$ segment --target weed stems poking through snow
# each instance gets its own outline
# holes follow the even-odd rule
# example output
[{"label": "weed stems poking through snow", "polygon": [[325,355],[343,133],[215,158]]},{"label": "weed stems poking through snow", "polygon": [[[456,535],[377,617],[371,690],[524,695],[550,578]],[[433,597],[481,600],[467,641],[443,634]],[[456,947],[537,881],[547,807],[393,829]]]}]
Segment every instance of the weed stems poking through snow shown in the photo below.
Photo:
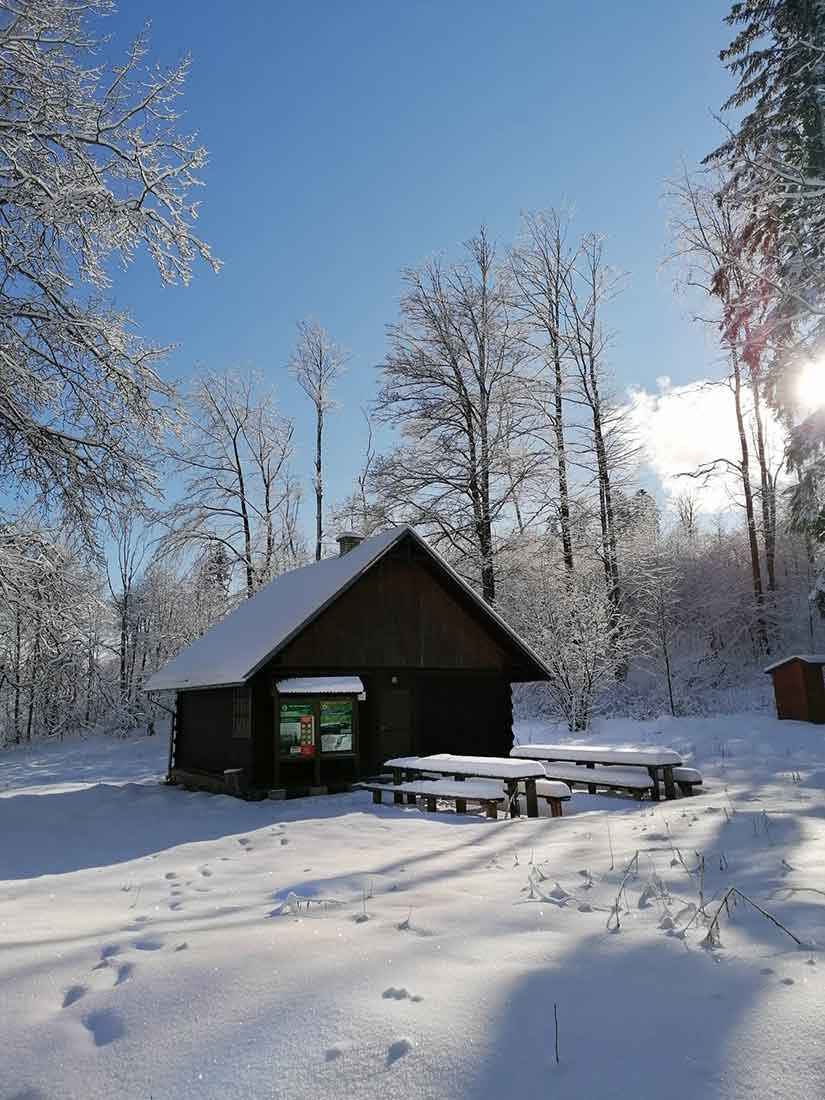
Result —
[{"label": "weed stems poking through snow", "polygon": [[791,931],[775,917],[762,908],[749,897],[734,887],[730,887],[723,896],[714,916],[710,922],[703,944],[710,947],[720,946],[719,922],[723,908],[730,914],[729,904],[732,899],[735,903],[738,898],[750,905],[754,910],[770,921],[777,927],[784,932],[800,947],[810,948],[810,944],[805,944]]}]

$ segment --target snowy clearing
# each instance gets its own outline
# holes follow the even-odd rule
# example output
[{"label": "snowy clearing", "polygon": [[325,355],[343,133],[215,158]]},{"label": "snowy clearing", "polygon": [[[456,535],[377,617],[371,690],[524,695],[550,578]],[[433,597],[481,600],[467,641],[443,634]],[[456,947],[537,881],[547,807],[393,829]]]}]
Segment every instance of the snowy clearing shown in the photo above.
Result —
[{"label": "snowy clearing", "polygon": [[[820,1048],[825,934],[825,744],[818,728],[746,714],[722,719],[596,722],[592,743],[672,746],[704,774],[705,788],[694,798],[656,804],[575,793],[562,819],[496,821],[371,804],[368,793],[259,804],[159,787],[167,750],[164,738],[75,742],[7,752],[0,757],[0,982],[0,1097],[4,1100],[59,1100],[337,1096],[349,1100],[386,1095],[482,1100],[516,1092],[529,1097],[807,1098],[820,1094],[824,1065]],[[720,921],[720,946],[702,947],[708,923],[697,910],[703,893],[710,917],[727,887],[735,886],[811,947],[800,948],[782,930],[742,902]],[[522,722],[517,731],[521,742],[563,739],[548,723]],[[554,1063],[554,1004],[558,1010],[560,1064]]]}]

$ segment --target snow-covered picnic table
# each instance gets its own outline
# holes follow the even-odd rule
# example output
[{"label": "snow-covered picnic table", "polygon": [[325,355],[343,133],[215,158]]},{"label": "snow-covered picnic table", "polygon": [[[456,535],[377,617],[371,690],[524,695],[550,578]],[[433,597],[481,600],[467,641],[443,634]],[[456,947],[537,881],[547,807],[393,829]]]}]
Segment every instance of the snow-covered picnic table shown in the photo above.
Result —
[{"label": "snow-covered picnic table", "polygon": [[644,767],[653,781],[651,793],[655,801],[659,799],[659,780],[663,782],[667,799],[677,798],[673,770],[674,766],[682,765],[681,755],[669,748],[639,748],[632,746],[620,747],[566,744],[527,744],[514,746],[510,756],[517,759],[528,758],[534,761],[565,762],[593,769],[597,766],[613,767],[617,766]]},{"label": "snow-covered picnic table", "polygon": [[519,816],[519,782],[523,782],[528,817],[538,817],[538,804],[535,780],[545,778],[545,770],[541,763],[535,760],[521,760],[506,758],[456,755],[444,753],[420,757],[401,757],[387,760],[384,765],[392,771],[394,784],[402,783],[405,779],[425,774],[449,776],[459,781],[469,778],[489,778],[501,780],[507,793],[511,817]]}]

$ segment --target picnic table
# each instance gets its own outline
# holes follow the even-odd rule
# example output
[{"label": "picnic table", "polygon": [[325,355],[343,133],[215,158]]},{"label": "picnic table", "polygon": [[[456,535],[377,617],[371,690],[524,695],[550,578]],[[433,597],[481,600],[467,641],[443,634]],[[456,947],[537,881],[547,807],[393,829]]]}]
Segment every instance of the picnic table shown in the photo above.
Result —
[{"label": "picnic table", "polygon": [[544,768],[538,760],[456,755],[443,753],[420,757],[401,757],[387,760],[384,766],[392,772],[393,784],[402,784],[406,778],[414,778],[423,774],[448,776],[459,782],[469,778],[489,778],[502,780],[507,794],[511,817],[519,817],[519,782],[523,783],[528,817],[539,817],[536,779],[544,780],[546,776]]},{"label": "picnic table", "polygon": [[[589,768],[619,766],[644,767],[653,781],[652,798],[658,801],[660,778],[664,786],[666,799],[677,798],[673,769],[683,763],[680,754],[669,748],[645,748],[560,744],[530,744],[513,746],[510,757],[553,762],[567,762]],[[591,793],[596,793],[594,784]]]}]

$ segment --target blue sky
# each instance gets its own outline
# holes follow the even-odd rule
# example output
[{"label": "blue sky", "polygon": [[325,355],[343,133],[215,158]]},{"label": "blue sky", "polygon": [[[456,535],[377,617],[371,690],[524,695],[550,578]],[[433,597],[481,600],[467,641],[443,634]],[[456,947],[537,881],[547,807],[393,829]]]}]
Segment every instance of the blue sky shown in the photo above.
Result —
[{"label": "blue sky", "polygon": [[549,0],[330,3],[122,0],[122,11],[108,23],[114,52],[150,20],[153,58],[168,64],[189,50],[194,62],[185,100],[186,120],[210,150],[199,230],[225,264],[218,277],[202,266],[189,289],[163,289],[145,258],[116,280],[114,296],[135,315],[145,337],[178,345],[165,370],[183,378],[199,363],[217,369],[240,365],[256,367],[276,383],[282,408],[299,422],[298,472],[308,476],[311,454],[311,411],[285,370],[299,318],[312,315],[352,352],[348,373],[338,390],[341,411],[331,420],[327,458],[331,496],[347,492],[363,443],[358,408],[372,398],[384,349],[384,326],[396,318],[401,267],[455,248],[484,222],[502,247],[517,232],[519,212],[572,201],[578,229],[606,233],[608,259],[628,272],[627,289],[613,308],[613,364],[619,384],[653,389],[660,374],[680,385],[716,371],[713,350],[673,296],[671,272],[659,270],[668,245],[663,183],[684,161],[694,165],[717,141],[720,130],[713,117],[731,86],[717,56],[730,34],[722,22],[729,5]]}]

